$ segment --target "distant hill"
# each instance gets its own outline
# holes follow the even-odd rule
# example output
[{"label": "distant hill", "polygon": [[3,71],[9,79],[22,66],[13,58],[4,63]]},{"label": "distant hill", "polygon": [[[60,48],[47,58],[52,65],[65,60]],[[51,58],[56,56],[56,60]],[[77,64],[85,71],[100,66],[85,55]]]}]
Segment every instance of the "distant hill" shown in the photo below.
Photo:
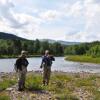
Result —
[{"label": "distant hill", "polygon": [[56,41],[64,45],[71,45],[80,44],[80,42],[72,42],[64,41],[58,40],[60,41]]},{"label": "distant hill", "polygon": [[[8,33],[0,32],[0,39],[12,39],[23,40],[27,40],[29,39],[22,38],[18,36]],[[70,42],[59,40],[58,41],[50,39],[38,39],[41,41],[48,41],[49,43],[53,43],[57,42],[62,44],[63,45],[71,45],[80,44],[80,42]]]},{"label": "distant hill", "polygon": [[12,34],[8,33],[0,32],[0,39],[14,39],[23,40],[27,40],[25,39]]},{"label": "distant hill", "polygon": [[71,45],[80,44],[80,42],[71,42],[59,40],[55,41],[57,40],[47,39],[40,39],[40,41],[48,41],[49,43],[53,43],[57,42],[62,44],[63,45]]}]

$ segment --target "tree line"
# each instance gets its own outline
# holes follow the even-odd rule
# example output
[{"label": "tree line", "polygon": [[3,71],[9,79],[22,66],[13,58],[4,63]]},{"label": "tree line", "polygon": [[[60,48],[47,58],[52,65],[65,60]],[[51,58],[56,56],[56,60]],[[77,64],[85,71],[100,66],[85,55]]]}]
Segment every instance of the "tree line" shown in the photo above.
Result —
[{"label": "tree line", "polygon": [[30,55],[43,55],[45,50],[48,50],[46,49],[50,50],[51,53],[56,56],[72,55],[85,55],[95,57],[100,57],[100,42],[98,41],[97,41],[90,43],[82,43],[75,45],[63,45],[57,42],[53,43],[49,43],[48,41],[41,41],[37,39],[35,40],[19,40],[7,39],[9,40],[0,39],[0,58],[3,55],[12,56],[16,56],[20,54],[21,50],[25,50],[28,51],[29,56]]},{"label": "tree line", "polygon": [[38,39],[31,41],[33,40],[10,40],[12,39],[8,40],[0,39],[0,56],[5,55],[11,56],[14,55],[19,55],[21,51],[21,50],[25,50],[28,51],[29,56],[30,55],[40,55],[44,54],[44,51],[48,49],[49,51],[50,49],[51,53],[57,56],[62,56],[64,53],[63,49],[64,51],[64,46],[57,42],[53,43],[49,43],[48,41],[39,41]]},{"label": "tree line", "polygon": [[82,43],[78,45],[68,46],[65,48],[64,53],[66,55],[85,55],[95,57],[100,57],[100,42],[98,41],[94,41],[96,42],[88,43]]}]

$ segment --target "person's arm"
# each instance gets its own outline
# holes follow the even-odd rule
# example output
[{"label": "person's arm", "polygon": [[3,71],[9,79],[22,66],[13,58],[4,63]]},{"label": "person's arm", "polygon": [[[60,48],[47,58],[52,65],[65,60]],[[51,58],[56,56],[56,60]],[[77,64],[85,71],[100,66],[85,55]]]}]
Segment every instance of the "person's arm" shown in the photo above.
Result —
[{"label": "person's arm", "polygon": [[51,55],[51,60],[54,61],[55,61],[55,59],[53,55]]},{"label": "person's arm", "polygon": [[27,67],[29,63],[27,59],[26,60],[26,67]]},{"label": "person's arm", "polygon": [[19,64],[19,59],[17,59],[14,65],[14,68],[16,72],[18,72]]},{"label": "person's arm", "polygon": [[40,67],[41,69],[44,61],[44,57],[42,57],[42,61]]},{"label": "person's arm", "polygon": [[53,56],[53,61],[55,61],[55,58]]}]

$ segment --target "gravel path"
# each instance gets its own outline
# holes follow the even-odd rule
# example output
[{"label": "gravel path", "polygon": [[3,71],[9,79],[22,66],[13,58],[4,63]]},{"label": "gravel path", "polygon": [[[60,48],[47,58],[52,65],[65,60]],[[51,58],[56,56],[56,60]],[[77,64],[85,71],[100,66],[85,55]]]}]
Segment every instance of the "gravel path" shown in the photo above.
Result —
[{"label": "gravel path", "polygon": [[43,91],[45,90],[39,91],[29,91],[27,90],[20,92],[17,90],[17,85],[15,85],[11,87],[6,89],[6,90],[8,93],[11,99],[12,100],[56,100],[53,94],[48,91]]},{"label": "gravel path", "polygon": [[74,96],[75,94],[79,99],[80,100],[94,100],[93,97],[94,96],[87,91],[81,88],[76,88],[74,92]]}]

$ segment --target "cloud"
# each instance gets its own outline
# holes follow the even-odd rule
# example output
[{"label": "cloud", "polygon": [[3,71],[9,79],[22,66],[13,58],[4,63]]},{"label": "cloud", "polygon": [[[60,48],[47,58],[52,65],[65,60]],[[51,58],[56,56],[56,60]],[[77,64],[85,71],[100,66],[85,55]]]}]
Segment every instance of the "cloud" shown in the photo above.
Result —
[{"label": "cloud", "polygon": [[29,34],[32,36],[31,34],[35,34],[33,33],[36,32],[38,29],[39,25],[41,21],[41,19],[34,17],[28,14],[22,13],[18,13],[13,11],[13,8],[14,6],[12,2],[7,0],[2,1],[0,0],[0,9],[1,7],[0,12],[0,16],[1,14],[0,21],[0,27],[1,27],[0,31],[8,32],[11,33],[16,34],[23,37],[27,38],[27,35],[29,39],[30,38]]},{"label": "cloud", "polygon": [[[33,16],[27,13],[19,12],[21,13],[16,12],[13,10],[15,6],[14,3],[5,1],[3,5],[3,3],[0,4],[2,5],[1,9],[2,7],[1,11],[2,19],[3,21],[0,21],[1,22],[0,25],[0,26],[3,25],[2,29],[0,30],[3,31],[19,35],[19,36],[24,37],[29,39],[44,38],[59,39],[61,38],[62,34],[59,34],[63,31],[59,31],[57,28],[56,30],[54,29],[53,28],[51,33],[48,28],[48,30],[44,29],[46,28],[41,26],[42,23],[52,21],[57,19],[59,15],[58,11],[54,10],[47,10],[40,12],[38,17]],[[65,37],[65,34],[62,36]],[[17,2],[18,4],[18,1]],[[11,6],[12,5],[14,6]],[[5,10],[7,11],[4,11]]]},{"label": "cloud", "polygon": [[50,21],[58,19],[60,17],[60,13],[58,11],[54,10],[48,10],[44,12],[42,12],[39,14],[40,18],[42,18],[44,20]]},{"label": "cloud", "polygon": [[100,3],[96,2],[94,1],[96,0],[91,0],[91,1],[87,3],[87,1],[85,2],[86,14],[85,12],[86,23],[85,30],[90,38],[91,42],[93,40],[100,40],[100,27],[99,29],[100,25],[99,22],[100,24]]},{"label": "cloud", "polygon": [[32,0],[27,1],[23,0],[0,0],[0,31],[8,32],[19,35],[20,36],[31,39],[42,38],[59,39],[70,41],[89,41],[100,40],[100,30],[99,26],[100,20],[100,1],[98,0],[69,0],[71,1],[65,0],[60,1],[58,0],[53,1],[48,1],[44,0],[41,5],[41,1],[39,0],[38,1]]},{"label": "cloud", "polygon": [[83,8],[82,5],[82,1],[77,1],[73,4],[68,4],[64,6],[64,11],[63,9],[64,13],[65,14],[70,17],[70,16],[74,17],[78,17],[82,16],[82,12]]},{"label": "cloud", "polygon": [[99,30],[100,16],[100,4],[96,3],[87,3],[89,4],[85,4],[86,10],[85,16],[86,18],[86,29],[88,30],[95,29],[95,32],[98,28]]},{"label": "cloud", "polygon": [[96,34],[84,32],[78,32],[74,34],[69,35],[71,34],[67,34],[66,36],[66,40],[71,41],[75,41],[78,42],[76,41],[84,42],[88,42],[100,40],[100,34]]},{"label": "cloud", "polygon": [[[97,1],[93,0],[84,0],[84,1],[83,3],[77,2],[75,2],[77,3],[71,6],[71,7],[73,10],[73,13],[69,15],[71,16],[69,17],[73,16],[79,18],[79,21],[81,21],[82,16],[84,20],[84,25],[83,30],[80,30],[76,32],[76,30],[74,34],[66,34],[66,40],[73,41],[83,41],[81,42],[88,41],[93,41],[100,40],[100,30],[99,26],[100,28],[99,22],[100,24],[100,3],[98,3],[98,0]],[[77,6],[77,10],[73,9],[76,7],[75,5],[79,5]],[[71,13],[70,10],[69,12]],[[78,21],[77,19],[76,21]],[[75,22],[74,24],[76,24]]]},{"label": "cloud", "polygon": [[10,25],[12,27],[18,28],[23,26],[24,24],[25,26],[25,23],[21,23],[17,20],[16,19],[14,15],[15,14],[12,9],[14,6],[12,2],[8,0],[4,0],[4,1],[1,0],[0,3],[0,9],[1,7],[0,12],[1,18],[2,18],[5,23],[6,21],[6,24]]}]

